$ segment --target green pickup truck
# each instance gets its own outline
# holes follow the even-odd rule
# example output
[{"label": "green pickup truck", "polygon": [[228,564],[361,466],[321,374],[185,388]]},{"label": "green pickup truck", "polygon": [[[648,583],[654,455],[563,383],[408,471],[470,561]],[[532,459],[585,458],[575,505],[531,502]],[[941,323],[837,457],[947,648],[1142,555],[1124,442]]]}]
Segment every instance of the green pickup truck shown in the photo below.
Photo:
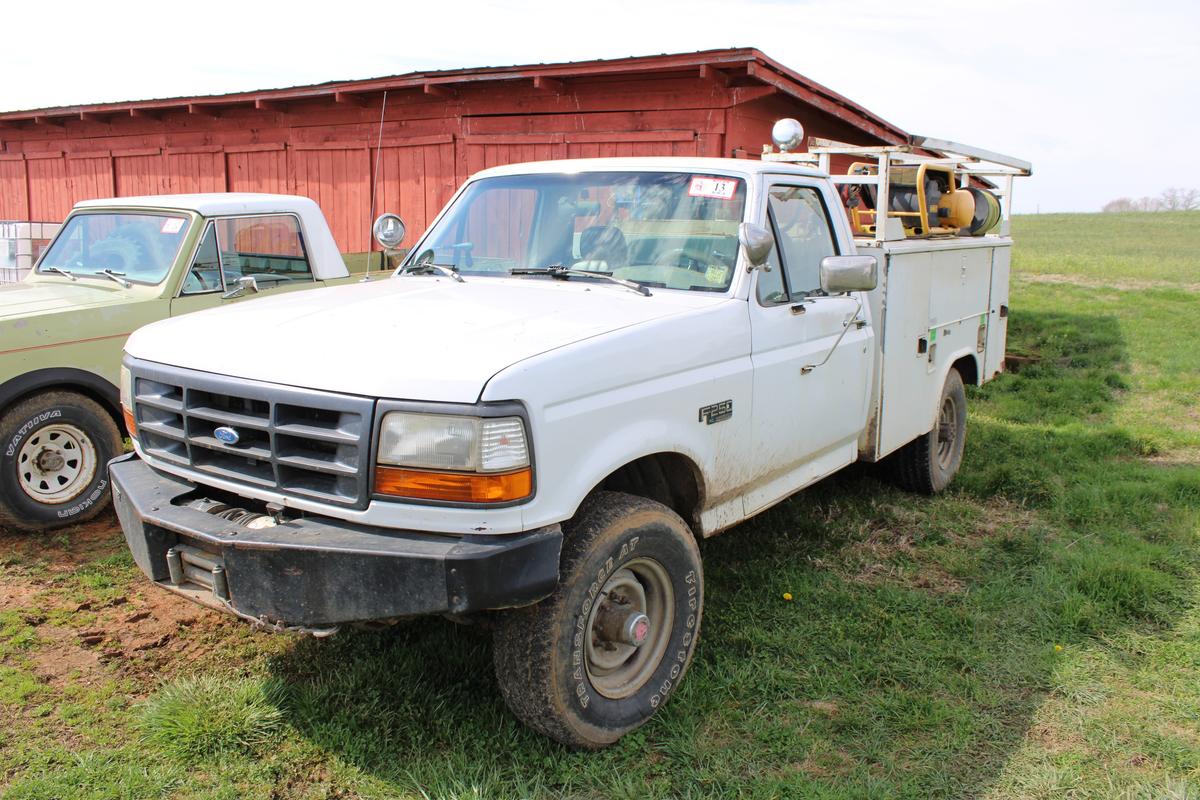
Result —
[{"label": "green pickup truck", "polygon": [[34,531],[91,519],[110,503],[111,495],[105,464],[123,451],[124,427],[118,389],[123,345],[129,333],[150,322],[265,294],[308,289],[353,281],[317,203],[297,196],[258,194],[197,194],[92,200],[77,204],[29,276],[20,283],[0,286],[0,530]]}]

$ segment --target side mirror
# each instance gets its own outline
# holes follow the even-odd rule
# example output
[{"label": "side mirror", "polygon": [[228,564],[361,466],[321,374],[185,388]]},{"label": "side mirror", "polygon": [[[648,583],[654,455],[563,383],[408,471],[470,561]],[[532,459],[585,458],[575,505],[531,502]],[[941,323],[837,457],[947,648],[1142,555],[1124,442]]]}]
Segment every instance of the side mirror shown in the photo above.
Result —
[{"label": "side mirror", "polygon": [[398,249],[405,236],[406,226],[398,214],[386,213],[379,216],[374,222],[372,228],[373,237],[385,252],[391,255]]},{"label": "side mirror", "polygon": [[769,271],[770,267],[765,265],[774,244],[774,237],[769,230],[757,224],[744,222],[739,225],[738,234],[739,242],[753,268],[763,267]]},{"label": "side mirror", "polygon": [[259,289],[257,281],[253,276],[242,276],[237,279],[235,286],[223,295],[221,299],[229,299],[240,296],[247,292],[258,293]]},{"label": "side mirror", "polygon": [[857,255],[855,256],[828,256],[821,260],[819,271],[821,289],[829,295],[855,291],[871,291],[878,285],[878,267],[876,259],[871,256]]}]

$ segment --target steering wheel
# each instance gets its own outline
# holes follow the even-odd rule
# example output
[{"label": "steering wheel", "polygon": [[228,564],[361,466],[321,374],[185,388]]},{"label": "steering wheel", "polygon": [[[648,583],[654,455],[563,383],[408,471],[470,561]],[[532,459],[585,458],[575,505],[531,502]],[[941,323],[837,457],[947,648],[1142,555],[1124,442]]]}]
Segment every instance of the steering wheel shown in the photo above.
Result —
[{"label": "steering wheel", "polygon": [[679,247],[669,250],[659,255],[653,263],[657,266],[667,266],[684,267],[695,272],[705,272],[709,265],[688,252],[687,248]]}]

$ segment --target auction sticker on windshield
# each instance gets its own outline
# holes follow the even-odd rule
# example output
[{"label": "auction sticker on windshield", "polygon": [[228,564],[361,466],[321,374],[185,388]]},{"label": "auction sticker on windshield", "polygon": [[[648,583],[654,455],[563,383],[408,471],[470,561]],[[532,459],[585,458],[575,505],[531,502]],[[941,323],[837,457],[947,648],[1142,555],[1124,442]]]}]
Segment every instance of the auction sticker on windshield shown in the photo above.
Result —
[{"label": "auction sticker on windshield", "polygon": [[688,194],[693,197],[702,197],[726,200],[733,198],[737,188],[738,181],[734,179],[724,179],[708,177],[693,177],[690,184]]},{"label": "auction sticker on windshield", "polygon": [[176,234],[181,230],[185,222],[185,218],[169,217],[162,224],[160,232],[164,234]]}]

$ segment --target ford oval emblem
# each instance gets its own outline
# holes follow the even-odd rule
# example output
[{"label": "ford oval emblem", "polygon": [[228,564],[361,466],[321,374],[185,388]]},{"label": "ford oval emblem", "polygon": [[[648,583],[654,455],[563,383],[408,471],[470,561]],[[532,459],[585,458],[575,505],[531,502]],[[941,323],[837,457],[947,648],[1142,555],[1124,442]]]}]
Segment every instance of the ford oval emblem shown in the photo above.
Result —
[{"label": "ford oval emblem", "polygon": [[226,444],[233,445],[237,444],[240,439],[240,435],[234,427],[222,426],[214,429],[214,436],[220,441]]}]

